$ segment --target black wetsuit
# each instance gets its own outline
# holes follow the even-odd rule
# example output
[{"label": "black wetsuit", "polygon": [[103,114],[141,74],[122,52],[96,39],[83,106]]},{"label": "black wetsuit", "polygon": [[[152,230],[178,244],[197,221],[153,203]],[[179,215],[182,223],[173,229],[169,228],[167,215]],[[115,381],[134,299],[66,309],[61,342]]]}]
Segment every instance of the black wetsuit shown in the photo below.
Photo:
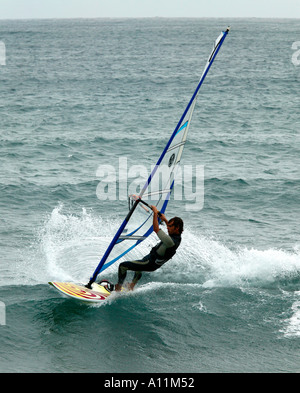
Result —
[{"label": "black wetsuit", "polygon": [[168,235],[160,229],[157,234],[161,241],[153,248],[149,254],[145,256],[142,260],[128,261],[124,262],[119,265],[118,284],[122,285],[125,279],[127,274],[127,270],[136,271],[132,282],[133,282],[135,285],[142,275],[142,271],[146,271],[149,272],[154,271],[161,267],[164,263],[171,259],[175,254],[176,250],[179,246],[181,241],[181,235]]}]

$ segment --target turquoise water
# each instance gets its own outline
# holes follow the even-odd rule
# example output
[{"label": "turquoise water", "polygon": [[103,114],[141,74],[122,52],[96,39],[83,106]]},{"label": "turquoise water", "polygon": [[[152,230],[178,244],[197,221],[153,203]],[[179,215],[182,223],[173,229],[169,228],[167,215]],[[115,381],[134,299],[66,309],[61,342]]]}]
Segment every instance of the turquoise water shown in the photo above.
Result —
[{"label": "turquoise water", "polygon": [[[0,301],[5,304],[6,324],[0,327],[0,370],[4,372],[124,372],[133,373],[184,372],[298,372],[300,368],[300,229],[300,184],[299,91],[300,67],[292,63],[292,44],[300,39],[300,20],[228,19],[97,19],[77,20],[1,21],[0,39],[6,46],[6,66],[0,66],[0,151],[1,163],[0,180],[1,234]],[[127,201],[99,201],[96,192],[101,179],[97,175],[98,167],[107,164],[118,167],[119,157],[126,157],[129,166],[138,164],[150,167],[158,158],[195,88],[215,38],[230,24],[231,30],[201,90],[181,164],[204,165],[204,205],[201,211],[186,211],[186,201],[171,201],[167,216],[181,215],[185,223],[183,242],[174,259],[156,272],[144,275],[134,293],[113,298],[103,305],[85,305],[62,297],[46,283],[52,280],[88,281],[114,233],[127,213]],[[112,266],[103,277],[116,282],[117,266]],[[133,257],[148,252],[149,244],[143,244]]]}]

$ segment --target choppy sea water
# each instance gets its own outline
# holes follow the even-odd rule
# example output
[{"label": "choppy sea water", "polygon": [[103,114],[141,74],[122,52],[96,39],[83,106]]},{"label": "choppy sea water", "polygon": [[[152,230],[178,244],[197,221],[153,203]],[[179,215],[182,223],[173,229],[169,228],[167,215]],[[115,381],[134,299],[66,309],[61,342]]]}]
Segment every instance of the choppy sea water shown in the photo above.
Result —
[{"label": "choppy sea water", "polygon": [[[300,186],[299,91],[300,67],[293,62],[293,43],[300,40],[299,20],[233,19],[97,19],[93,20],[50,20],[0,21],[0,39],[6,47],[6,63],[0,67],[0,207],[0,245],[1,253],[0,276],[0,371],[5,372],[123,372],[128,373],[195,372],[298,372],[300,368],[299,350],[300,344]],[[168,216],[181,215],[185,223],[183,242],[174,259],[155,272],[144,275],[136,291],[123,296],[112,296],[104,305],[85,305],[62,297],[46,283],[52,280],[88,281],[107,245],[126,215],[127,201],[101,201],[97,196],[99,166],[109,164],[118,167],[119,157],[126,157],[129,165],[152,166],[175,126],[195,88],[214,40],[230,24],[231,30],[201,90],[182,161],[184,165],[202,165],[204,169],[204,198],[202,211],[186,210],[186,201],[170,201]],[[105,271],[105,278],[116,281],[117,265]],[[149,244],[143,244],[133,257],[148,252]]]}]

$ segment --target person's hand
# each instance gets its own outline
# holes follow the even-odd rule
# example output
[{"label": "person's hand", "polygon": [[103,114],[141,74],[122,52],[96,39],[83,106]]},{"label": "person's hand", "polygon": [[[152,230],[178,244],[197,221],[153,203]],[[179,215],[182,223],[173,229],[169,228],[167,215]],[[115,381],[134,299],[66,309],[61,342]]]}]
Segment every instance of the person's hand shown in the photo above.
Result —
[{"label": "person's hand", "polygon": [[156,206],[152,205],[154,206],[151,206],[151,208],[154,214],[158,214],[158,210]]},{"label": "person's hand", "polygon": [[166,223],[168,222],[168,221],[165,215],[161,213],[160,214],[160,219]]}]

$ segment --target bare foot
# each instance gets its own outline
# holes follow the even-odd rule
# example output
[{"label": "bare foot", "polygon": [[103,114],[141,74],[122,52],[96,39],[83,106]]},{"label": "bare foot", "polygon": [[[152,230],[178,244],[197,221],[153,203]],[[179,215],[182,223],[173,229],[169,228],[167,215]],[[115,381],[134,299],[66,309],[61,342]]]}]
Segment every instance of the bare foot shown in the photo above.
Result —
[{"label": "bare foot", "polygon": [[134,289],[135,285],[135,283],[131,282],[133,283],[128,284],[128,289],[132,291]]},{"label": "bare foot", "polygon": [[122,286],[120,285],[122,284],[116,284],[115,287],[115,291],[119,292],[120,291],[121,291]]}]

